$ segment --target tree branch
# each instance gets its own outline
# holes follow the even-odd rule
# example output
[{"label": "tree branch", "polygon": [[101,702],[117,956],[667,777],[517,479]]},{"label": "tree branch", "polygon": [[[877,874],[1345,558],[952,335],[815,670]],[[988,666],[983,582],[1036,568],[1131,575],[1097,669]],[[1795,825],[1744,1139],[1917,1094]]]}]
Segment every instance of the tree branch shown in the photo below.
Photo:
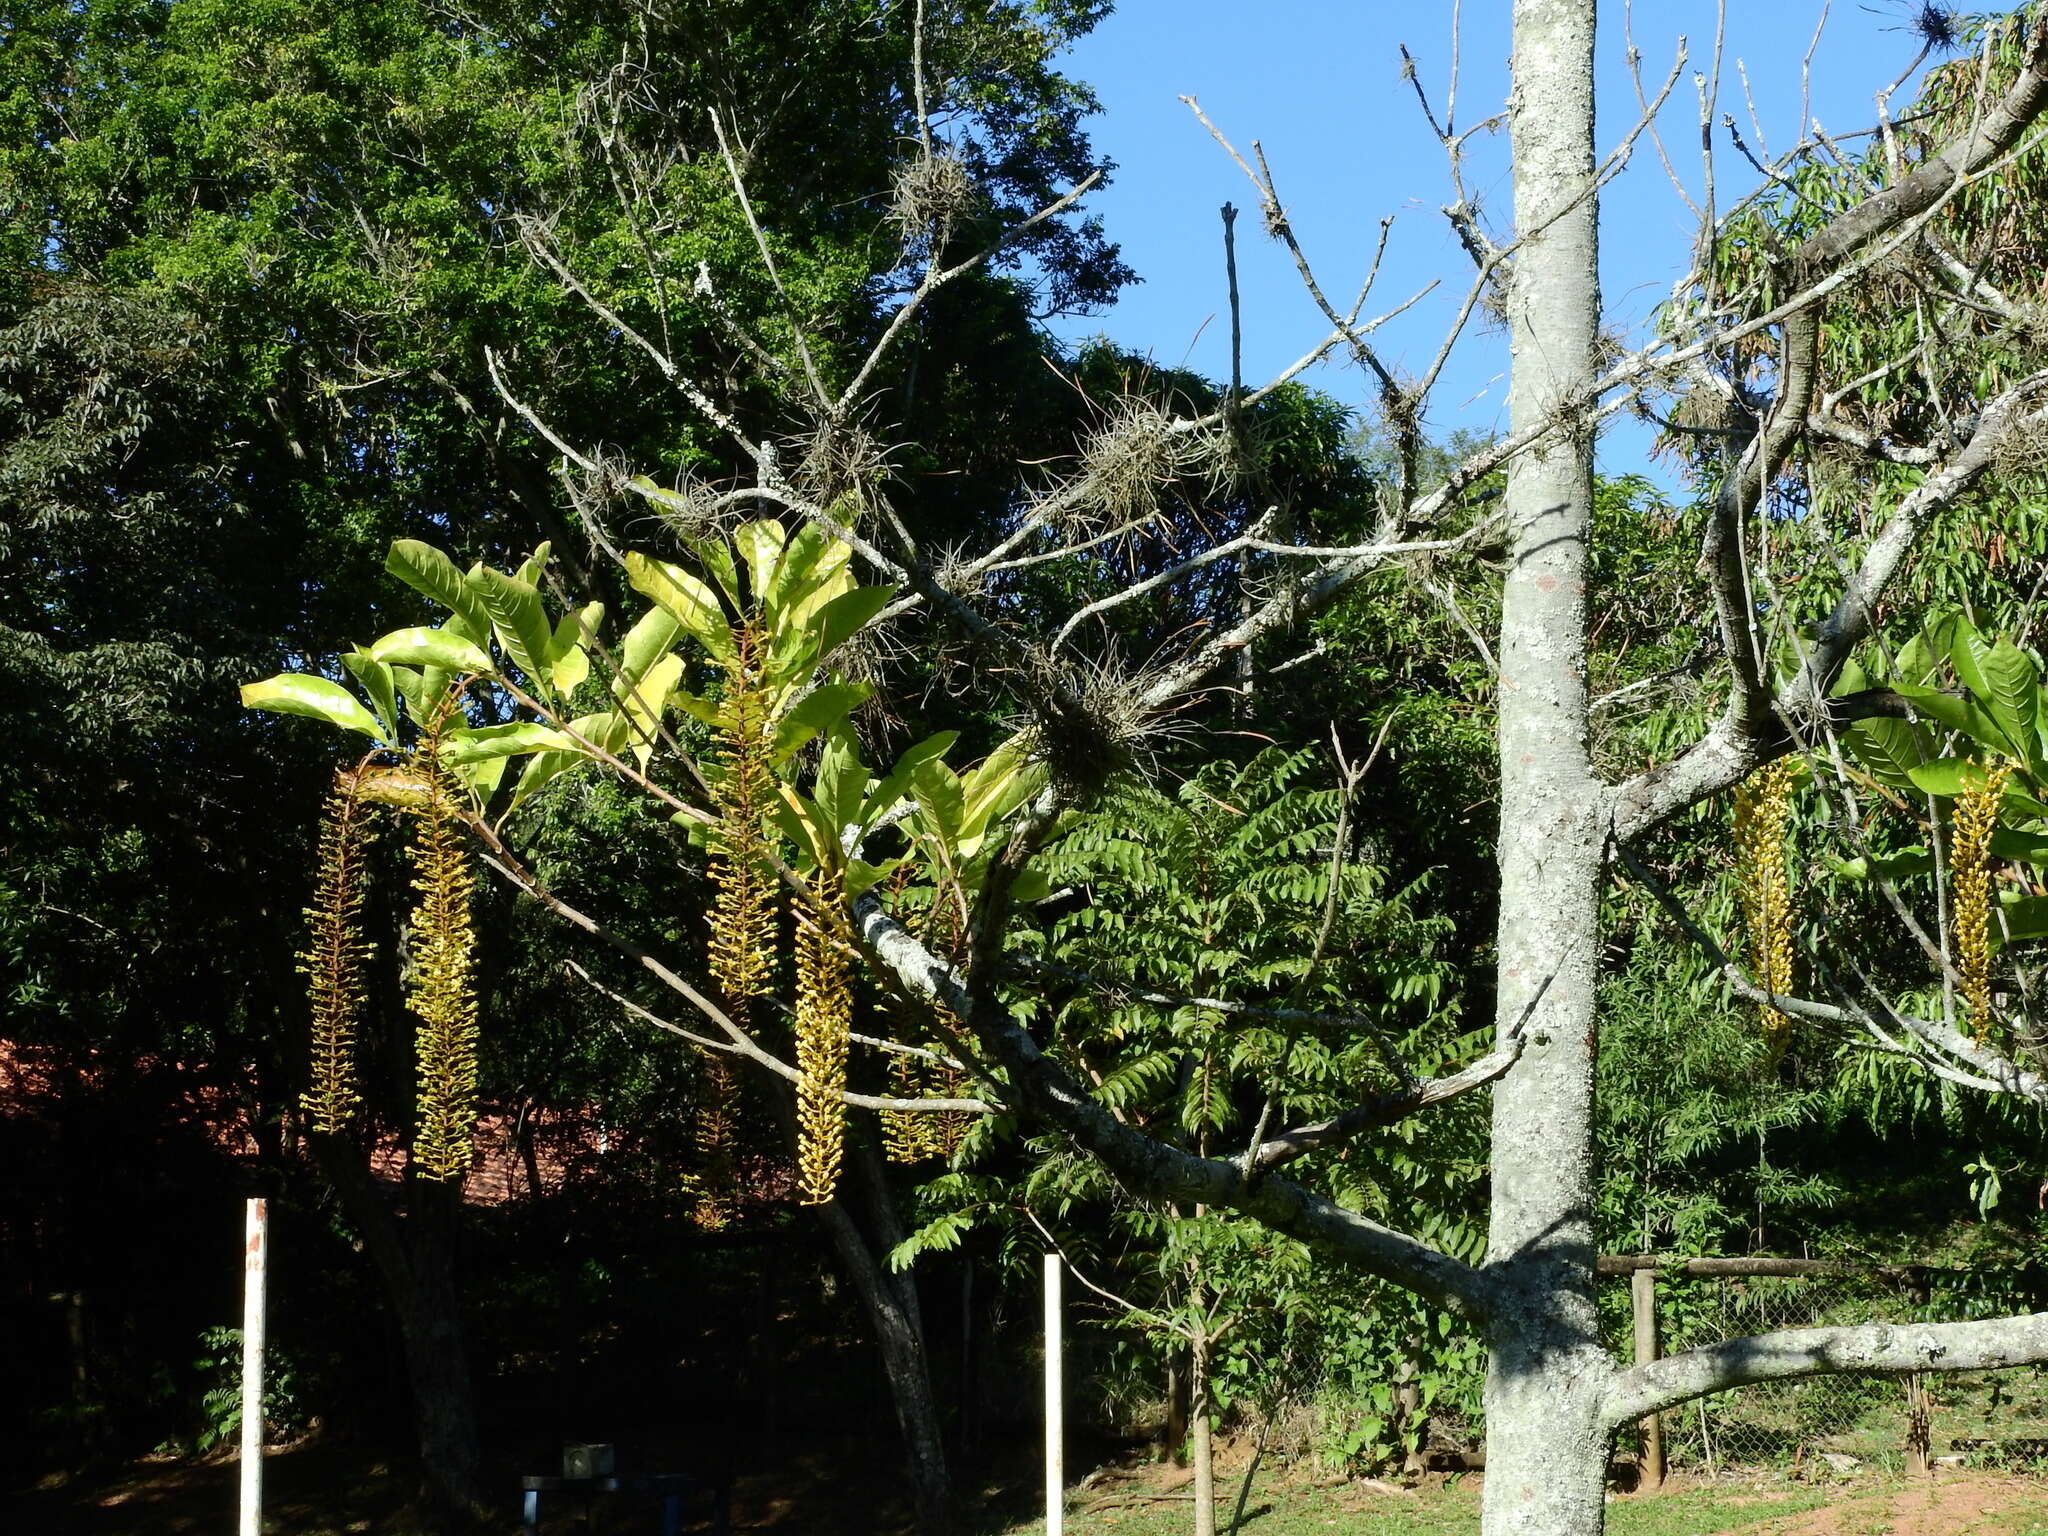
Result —
[{"label": "tree branch", "polygon": [[1124,1125],[1093,1099],[1075,1078],[1044,1053],[1023,1025],[992,1001],[978,1007],[954,969],[933,954],[868,895],[855,904],[855,925],[873,956],[913,994],[941,1004],[965,1020],[989,1054],[1007,1073],[1020,1108],[1062,1131],[1134,1189],[1154,1199],[1228,1208],[1408,1289],[1462,1316],[1483,1320],[1493,1309],[1492,1286],[1481,1272],[1411,1236],[1385,1226],[1285,1179],[1271,1176],[1251,1182],[1239,1162],[1205,1158],[1177,1149]]},{"label": "tree branch", "polygon": [[1935,1324],[1881,1324],[1784,1330],[1725,1342],[1640,1365],[1619,1373],[1609,1396],[1606,1421],[1616,1427],[1707,1394],[1759,1383],[1846,1372],[1898,1375],[1921,1372],[1943,1373],[1995,1369],[2048,1361],[2048,1312],[1992,1320]]}]

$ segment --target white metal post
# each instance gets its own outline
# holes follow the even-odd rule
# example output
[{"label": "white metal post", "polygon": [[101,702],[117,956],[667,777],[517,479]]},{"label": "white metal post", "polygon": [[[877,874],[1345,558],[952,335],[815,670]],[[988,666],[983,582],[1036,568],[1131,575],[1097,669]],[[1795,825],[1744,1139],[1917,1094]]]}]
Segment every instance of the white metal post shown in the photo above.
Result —
[{"label": "white metal post", "polygon": [[263,1387],[266,1309],[267,1201],[254,1197],[247,1202],[245,1250],[245,1284],[243,1334],[239,1536],[262,1536],[262,1455],[264,1434]]},{"label": "white metal post", "polygon": [[1046,1536],[1062,1536],[1064,1482],[1063,1441],[1061,1262],[1056,1252],[1044,1255],[1045,1410]]}]

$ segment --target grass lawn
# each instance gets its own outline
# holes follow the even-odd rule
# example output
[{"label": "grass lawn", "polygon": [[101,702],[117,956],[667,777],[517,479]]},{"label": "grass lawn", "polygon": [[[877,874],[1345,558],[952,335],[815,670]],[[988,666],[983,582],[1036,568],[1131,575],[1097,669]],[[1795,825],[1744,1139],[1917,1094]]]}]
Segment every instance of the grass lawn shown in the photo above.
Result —
[{"label": "grass lawn", "polygon": [[[1707,1536],[1744,1530],[1756,1536],[2048,1536],[2048,1481],[1990,1473],[1952,1472],[1931,1481],[1872,1475],[1826,1486],[1772,1479],[1673,1486],[1660,1494],[1610,1498],[1607,1525],[1608,1536]],[[1476,1536],[1479,1526],[1479,1484],[1471,1477],[1447,1487],[1412,1491],[1371,1484],[1324,1488],[1302,1481],[1263,1480],[1250,1500],[1243,1536],[1354,1536]],[[1149,1478],[1123,1487],[1078,1495],[1071,1501],[1065,1527],[1070,1536],[1187,1536],[1193,1523],[1187,1499],[1157,1497],[1165,1489]],[[1037,1520],[1007,1528],[1004,1536],[1033,1536],[1044,1528]],[[1219,1509],[1219,1524],[1227,1531],[1235,1484]]]}]

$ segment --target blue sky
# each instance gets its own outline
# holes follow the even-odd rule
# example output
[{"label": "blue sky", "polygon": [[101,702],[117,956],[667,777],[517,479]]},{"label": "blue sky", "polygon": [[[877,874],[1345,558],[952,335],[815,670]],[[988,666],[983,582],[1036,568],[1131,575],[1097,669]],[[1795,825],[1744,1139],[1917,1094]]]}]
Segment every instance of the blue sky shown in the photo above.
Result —
[{"label": "blue sky", "polygon": [[[1143,280],[1105,315],[1055,325],[1069,340],[1100,332],[1163,363],[1228,376],[1228,330],[1219,207],[1226,199],[1252,212],[1238,222],[1247,379],[1264,379],[1307,351],[1327,329],[1300,287],[1284,249],[1260,234],[1252,186],[1177,97],[1189,93],[1244,153],[1261,140],[1295,229],[1333,300],[1347,305],[1365,275],[1382,216],[1396,218],[1368,315],[1388,310],[1437,277],[1444,283],[1382,333],[1388,355],[1414,372],[1427,365],[1472,271],[1438,209],[1451,199],[1444,158],[1400,72],[1399,44],[1406,43],[1441,114],[1452,56],[1451,0],[1253,0],[1121,0],[1113,14],[1068,57],[1068,72],[1096,87],[1104,109],[1091,128],[1098,152],[1117,164],[1113,186],[1089,201]],[[1894,80],[1919,48],[1895,0],[1727,0],[1720,103],[1754,146],[1741,62],[1768,147],[1774,154],[1795,140],[1803,109],[1832,135],[1873,124],[1872,92]],[[1603,206],[1603,279],[1611,321],[1639,328],[1683,268],[1695,226],[1646,136]],[[1635,0],[1632,25],[1648,90],[1657,90],[1686,36],[1691,61],[1659,120],[1666,147],[1690,189],[1699,189],[1698,100],[1691,73],[1710,67],[1716,11],[1714,0]],[[1471,334],[1444,378],[1429,421],[1433,432],[1493,430],[1505,424],[1504,347],[1498,333]],[[1463,0],[1458,112],[1461,127],[1500,109],[1506,85],[1509,0]],[[1600,69],[1602,151],[1615,145],[1639,116],[1625,60],[1624,5],[1603,0]],[[1504,134],[1472,141],[1466,184],[1497,230],[1506,228],[1509,199]],[[1669,476],[1647,461],[1647,431],[1623,423],[1602,441],[1603,468]],[[1716,174],[1723,204],[1759,180],[1718,130]],[[1323,364],[1309,380],[1349,404],[1365,405],[1371,392],[1354,367]],[[1808,72],[1803,63],[1825,9],[1826,22]]]}]

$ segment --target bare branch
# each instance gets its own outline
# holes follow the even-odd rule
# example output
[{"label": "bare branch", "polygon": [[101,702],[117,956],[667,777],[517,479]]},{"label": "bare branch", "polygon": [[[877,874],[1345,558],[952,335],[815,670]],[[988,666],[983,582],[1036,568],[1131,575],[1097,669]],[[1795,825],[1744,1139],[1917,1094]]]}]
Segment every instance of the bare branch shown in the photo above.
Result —
[{"label": "bare branch", "polygon": [[[755,1045],[716,1040],[696,1033],[659,1016],[629,998],[610,989],[572,959],[566,965],[590,987],[643,1021],[706,1049],[718,1050],[740,1055],[789,1082],[802,1084],[805,1074]],[[840,1090],[836,1098],[849,1106],[902,1113],[995,1113],[994,1109],[983,1100],[972,1098],[899,1098],[875,1096]]]},{"label": "bare branch", "polygon": [[1483,1319],[1493,1309],[1493,1287],[1481,1272],[1408,1235],[1389,1228],[1286,1179],[1272,1176],[1249,1182],[1238,1164],[1201,1157],[1168,1145],[1120,1123],[1062,1067],[1047,1057],[1023,1025],[1000,1008],[986,1004],[978,1008],[957,974],[898,923],[870,896],[855,904],[855,923],[873,956],[911,992],[945,1004],[966,1021],[993,1060],[1001,1064],[1025,1110],[1069,1135],[1128,1185],[1153,1197],[1230,1209],[1408,1288],[1460,1315]]},{"label": "bare branch", "polygon": [[1892,1324],[1792,1329],[1729,1341],[1636,1366],[1619,1374],[1609,1397],[1606,1422],[1615,1427],[1710,1393],[1765,1382],[1844,1372],[1893,1375],[1989,1370],[2048,1361],[2048,1312],[1976,1322]]}]

